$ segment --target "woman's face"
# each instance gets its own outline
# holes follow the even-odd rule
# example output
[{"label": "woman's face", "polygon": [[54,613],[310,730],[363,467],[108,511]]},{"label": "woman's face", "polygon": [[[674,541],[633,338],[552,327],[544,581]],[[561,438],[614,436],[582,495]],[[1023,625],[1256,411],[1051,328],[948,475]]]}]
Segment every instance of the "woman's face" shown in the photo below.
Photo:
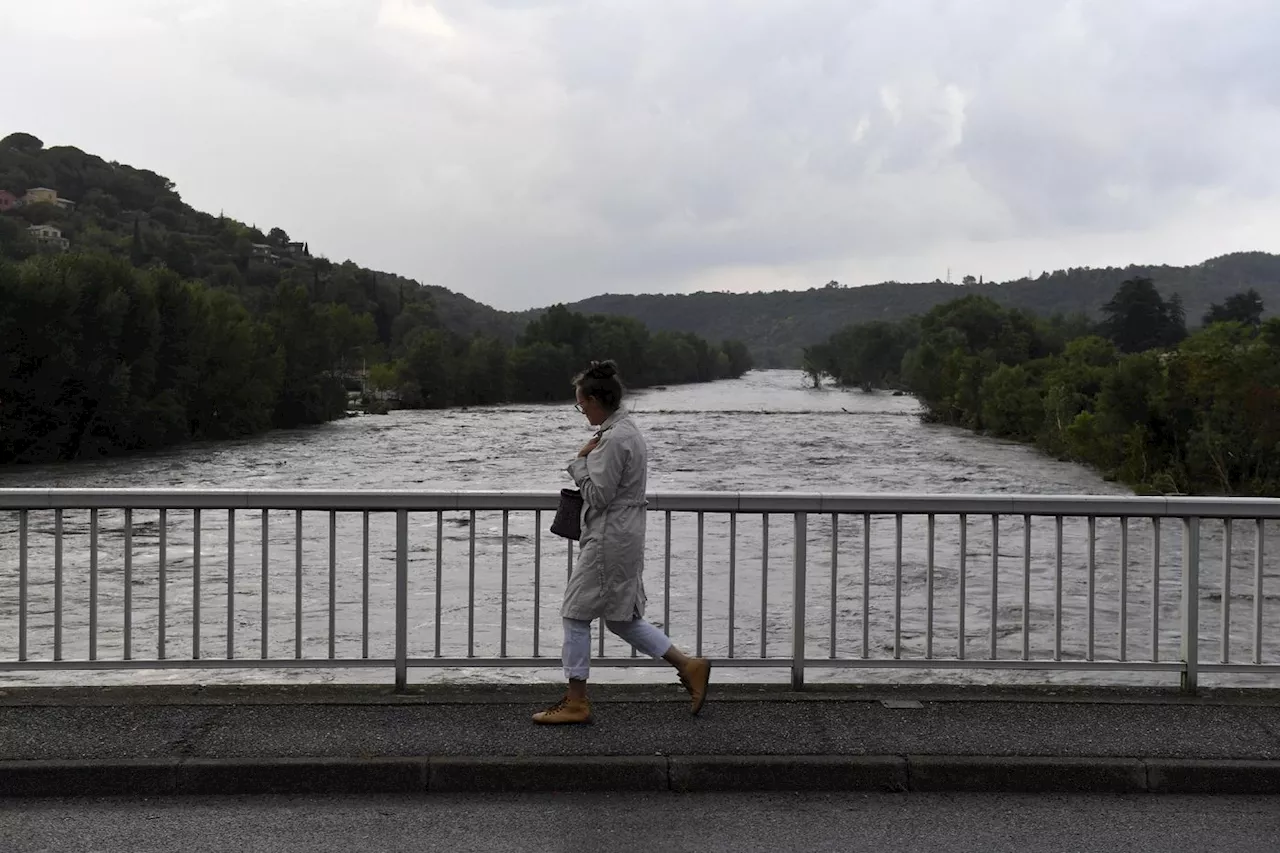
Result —
[{"label": "woman's face", "polygon": [[586,417],[590,425],[597,426],[607,420],[608,414],[598,399],[585,396],[580,388],[576,388],[576,395],[577,404],[576,409]]}]

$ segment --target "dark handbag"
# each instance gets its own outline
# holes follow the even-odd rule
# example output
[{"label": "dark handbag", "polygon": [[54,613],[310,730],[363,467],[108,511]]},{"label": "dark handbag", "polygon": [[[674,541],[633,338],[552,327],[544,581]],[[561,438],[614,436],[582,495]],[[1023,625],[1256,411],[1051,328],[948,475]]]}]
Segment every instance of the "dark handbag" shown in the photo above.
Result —
[{"label": "dark handbag", "polygon": [[576,541],[580,539],[581,531],[581,516],[583,505],[583,499],[580,491],[576,489],[562,489],[560,493],[560,502],[550,529],[552,533],[565,538]]}]

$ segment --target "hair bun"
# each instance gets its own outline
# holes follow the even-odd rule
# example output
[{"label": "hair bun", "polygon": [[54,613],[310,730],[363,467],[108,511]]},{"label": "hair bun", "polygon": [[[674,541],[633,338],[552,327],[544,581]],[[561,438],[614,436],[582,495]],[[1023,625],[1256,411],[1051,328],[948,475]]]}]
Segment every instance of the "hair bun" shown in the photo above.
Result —
[{"label": "hair bun", "polygon": [[608,379],[617,375],[617,367],[614,361],[610,360],[602,361],[592,361],[587,374],[594,378],[603,379]]}]

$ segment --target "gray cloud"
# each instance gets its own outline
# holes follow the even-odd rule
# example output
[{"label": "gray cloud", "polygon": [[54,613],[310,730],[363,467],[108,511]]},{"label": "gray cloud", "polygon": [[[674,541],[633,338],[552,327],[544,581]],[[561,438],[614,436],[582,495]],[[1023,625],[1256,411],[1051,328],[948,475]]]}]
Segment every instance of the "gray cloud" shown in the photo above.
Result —
[{"label": "gray cloud", "polygon": [[192,203],[298,233],[329,254],[412,275],[511,308],[611,291],[811,285],[826,281],[933,278],[955,261],[989,277],[1022,275],[1029,266],[1200,259],[1187,253],[1280,247],[1240,242],[1280,231],[1280,189],[1271,156],[1280,137],[1280,7],[1266,0],[1208,4],[1186,0],[1009,0],[912,2],[657,0],[387,0],[119,1],[51,0],[0,11],[15,68],[41,68],[42,84],[5,95],[24,130],[171,175]]}]

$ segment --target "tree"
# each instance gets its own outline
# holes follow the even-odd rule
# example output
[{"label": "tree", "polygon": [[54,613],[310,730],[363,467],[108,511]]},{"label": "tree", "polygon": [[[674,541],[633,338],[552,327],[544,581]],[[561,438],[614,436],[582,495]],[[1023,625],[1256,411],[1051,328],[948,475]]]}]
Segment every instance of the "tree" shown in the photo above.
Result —
[{"label": "tree", "polygon": [[140,266],[144,264],[147,259],[142,240],[139,220],[136,215],[133,220],[133,226],[132,237],[130,247],[130,259],[134,266]]},{"label": "tree", "polygon": [[165,265],[179,275],[185,278],[190,278],[194,276],[195,270],[194,256],[185,238],[181,234],[170,233],[165,240],[161,257]]},{"label": "tree", "polygon": [[424,406],[428,408],[446,408],[454,404],[460,390],[457,344],[447,332],[436,330],[419,330],[410,340],[406,351],[404,376],[415,388]]},{"label": "tree", "polygon": [[902,361],[907,351],[917,343],[918,329],[915,323],[892,323],[883,320],[850,326],[838,332],[823,344],[806,349],[805,370],[817,386],[822,375],[829,375],[840,385],[861,387],[865,389],[896,387],[899,383]]},{"label": "tree", "polygon": [[1035,439],[1044,420],[1044,403],[1042,397],[1042,387],[1037,376],[1023,365],[1000,365],[983,382],[981,393],[982,401],[982,421],[985,427],[996,435],[1026,441]]},{"label": "tree", "polygon": [[317,324],[315,331],[320,344],[319,365],[329,372],[348,370],[352,364],[359,364],[365,349],[376,341],[376,329],[372,317],[367,314],[355,314],[345,305],[314,305],[314,313]]},{"label": "tree", "polygon": [[1166,303],[1167,333],[1166,345],[1174,345],[1186,337],[1186,313],[1182,298],[1179,293],[1173,293]]},{"label": "tree", "polygon": [[11,149],[24,154],[34,154],[42,150],[44,146],[42,141],[33,135],[21,132],[15,132],[0,139],[0,149]]},{"label": "tree", "polygon": [[812,384],[814,388],[820,388],[823,375],[833,375],[836,371],[833,362],[830,344],[816,344],[804,349],[802,360],[802,370]]},{"label": "tree", "polygon": [[433,303],[428,296],[411,302],[404,309],[391,323],[389,344],[394,348],[402,348],[410,337],[419,330],[427,330],[441,328]]},{"label": "tree", "polygon": [[401,365],[397,363],[379,363],[371,366],[368,371],[369,384],[377,391],[386,391],[394,389],[402,380],[400,375],[401,371]]},{"label": "tree", "polygon": [[161,446],[193,438],[244,435],[270,428],[281,381],[280,363],[270,329],[250,316],[234,296],[183,281],[168,269],[137,270],[122,259],[73,254],[0,265],[0,400],[0,464],[102,456]]},{"label": "tree", "polygon": [[935,307],[919,320],[918,343],[910,348],[902,360],[902,379],[927,407],[930,419],[975,428],[983,428],[982,386],[999,365],[1016,365],[1050,355],[1053,351],[1053,340],[1043,331],[1043,325],[1023,311],[1005,309],[990,298],[972,295]]},{"label": "tree", "polygon": [[337,364],[333,343],[322,334],[316,334],[317,328],[324,328],[325,320],[315,303],[311,302],[304,286],[282,282],[277,288],[274,303],[269,318],[283,365],[282,385],[275,409],[275,424],[285,427],[321,423],[342,415],[345,408],[345,391],[341,383],[332,373]]},{"label": "tree", "polygon": [[723,343],[721,348],[728,359],[727,378],[739,378],[753,368],[753,359],[747,347],[741,340],[728,340]]},{"label": "tree", "polygon": [[1148,352],[1122,356],[1103,374],[1093,405],[1096,416],[1096,443],[1084,456],[1092,463],[1117,473],[1127,482],[1147,483],[1159,471],[1167,469],[1176,454],[1176,443],[1168,441],[1169,431],[1165,414],[1167,406],[1167,376],[1160,353]]},{"label": "tree", "polygon": [[232,256],[237,267],[243,276],[248,274],[253,252],[252,243],[248,236],[242,235],[234,240]]},{"label": "tree", "polygon": [[544,341],[537,341],[512,349],[509,355],[509,370],[511,391],[514,399],[537,402],[547,402],[573,399],[573,393],[568,380],[575,368],[573,352],[566,346],[558,346]]},{"label": "tree", "polygon": [[589,322],[585,315],[571,311],[561,303],[550,307],[539,317],[530,322],[526,327],[520,341],[523,345],[538,341],[570,347],[575,353],[585,351],[589,330]]},{"label": "tree", "polygon": [[0,216],[0,259],[21,260],[37,254],[40,246],[27,230],[22,220],[11,217]]},{"label": "tree", "polygon": [[461,383],[465,390],[464,402],[474,405],[493,405],[508,401],[508,349],[501,341],[483,336],[473,338],[466,350],[462,367]]},{"label": "tree", "polygon": [[1264,309],[1263,300],[1256,290],[1251,288],[1245,292],[1232,295],[1221,304],[1213,303],[1202,319],[1205,325],[1221,322],[1237,322],[1256,329],[1261,326]]},{"label": "tree", "polygon": [[210,438],[228,438],[261,432],[272,427],[273,409],[283,376],[283,357],[266,325],[253,319],[238,300],[227,292],[199,291],[201,312],[204,322],[200,351],[195,354],[194,365],[198,378],[188,413],[193,435]]},{"label": "tree", "polygon": [[1160,296],[1151,279],[1139,277],[1124,282],[1103,309],[1104,319],[1101,328],[1106,337],[1113,341],[1122,352],[1132,353],[1176,345],[1185,335],[1185,327],[1181,313],[1181,301],[1176,298],[1168,303]]}]

